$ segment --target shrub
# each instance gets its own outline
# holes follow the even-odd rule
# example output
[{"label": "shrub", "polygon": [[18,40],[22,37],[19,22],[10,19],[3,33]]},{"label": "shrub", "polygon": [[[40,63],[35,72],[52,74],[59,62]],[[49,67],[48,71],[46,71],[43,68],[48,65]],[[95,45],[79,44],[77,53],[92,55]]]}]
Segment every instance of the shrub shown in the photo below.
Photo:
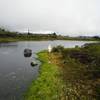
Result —
[{"label": "shrub", "polygon": [[55,52],[59,53],[63,53],[64,49],[64,47],[60,45],[56,46],[58,47],[53,47],[52,50],[53,54]]}]

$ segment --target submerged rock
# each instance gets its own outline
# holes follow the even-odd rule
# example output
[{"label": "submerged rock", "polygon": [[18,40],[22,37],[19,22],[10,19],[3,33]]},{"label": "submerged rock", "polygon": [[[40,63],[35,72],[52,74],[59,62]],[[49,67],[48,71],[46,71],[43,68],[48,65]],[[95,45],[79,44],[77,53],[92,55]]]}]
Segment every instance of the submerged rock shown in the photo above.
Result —
[{"label": "submerged rock", "polygon": [[31,66],[34,66],[38,65],[36,62],[31,62]]}]

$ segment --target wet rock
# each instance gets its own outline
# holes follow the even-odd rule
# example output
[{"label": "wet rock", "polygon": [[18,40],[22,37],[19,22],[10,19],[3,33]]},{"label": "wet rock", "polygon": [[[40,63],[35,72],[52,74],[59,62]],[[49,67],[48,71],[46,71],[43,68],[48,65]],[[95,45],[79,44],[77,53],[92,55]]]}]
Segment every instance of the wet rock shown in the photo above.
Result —
[{"label": "wet rock", "polygon": [[36,62],[31,62],[31,66],[34,66],[38,65]]},{"label": "wet rock", "polygon": [[25,49],[24,52],[24,57],[31,57],[32,53],[32,50],[30,49]]}]

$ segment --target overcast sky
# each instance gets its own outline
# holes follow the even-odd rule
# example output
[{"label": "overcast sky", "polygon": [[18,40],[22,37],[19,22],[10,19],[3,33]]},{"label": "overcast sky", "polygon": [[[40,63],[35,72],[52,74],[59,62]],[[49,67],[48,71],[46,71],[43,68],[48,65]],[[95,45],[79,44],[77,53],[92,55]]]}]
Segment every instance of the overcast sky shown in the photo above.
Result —
[{"label": "overcast sky", "polygon": [[0,0],[0,26],[5,27],[11,30],[16,31],[21,31],[19,32],[27,31],[28,27],[29,28],[31,32],[42,32],[47,33],[45,32],[50,32],[54,31],[65,35],[100,35],[100,0]]}]

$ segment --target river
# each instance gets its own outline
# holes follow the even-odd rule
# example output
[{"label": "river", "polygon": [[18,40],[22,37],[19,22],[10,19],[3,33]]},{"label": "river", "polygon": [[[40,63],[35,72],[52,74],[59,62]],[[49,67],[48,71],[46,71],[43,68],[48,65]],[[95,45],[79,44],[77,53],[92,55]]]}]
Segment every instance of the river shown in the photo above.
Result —
[{"label": "river", "polygon": [[[23,94],[27,89],[30,84],[31,84],[32,80],[35,80],[38,76],[39,65],[32,67],[30,63],[35,60],[36,61],[39,63],[40,62],[35,59],[37,58],[36,53],[42,50],[47,49],[48,45],[51,44],[51,46],[62,45],[65,47],[69,48],[71,47],[75,47],[75,45],[79,45],[80,46],[86,43],[92,43],[89,41],[68,41],[59,40],[55,41],[36,41],[24,42],[0,43],[0,100],[22,100],[21,98]],[[32,53],[33,53],[31,57],[24,57],[24,55],[23,53],[25,48],[27,48],[32,49]]]}]

